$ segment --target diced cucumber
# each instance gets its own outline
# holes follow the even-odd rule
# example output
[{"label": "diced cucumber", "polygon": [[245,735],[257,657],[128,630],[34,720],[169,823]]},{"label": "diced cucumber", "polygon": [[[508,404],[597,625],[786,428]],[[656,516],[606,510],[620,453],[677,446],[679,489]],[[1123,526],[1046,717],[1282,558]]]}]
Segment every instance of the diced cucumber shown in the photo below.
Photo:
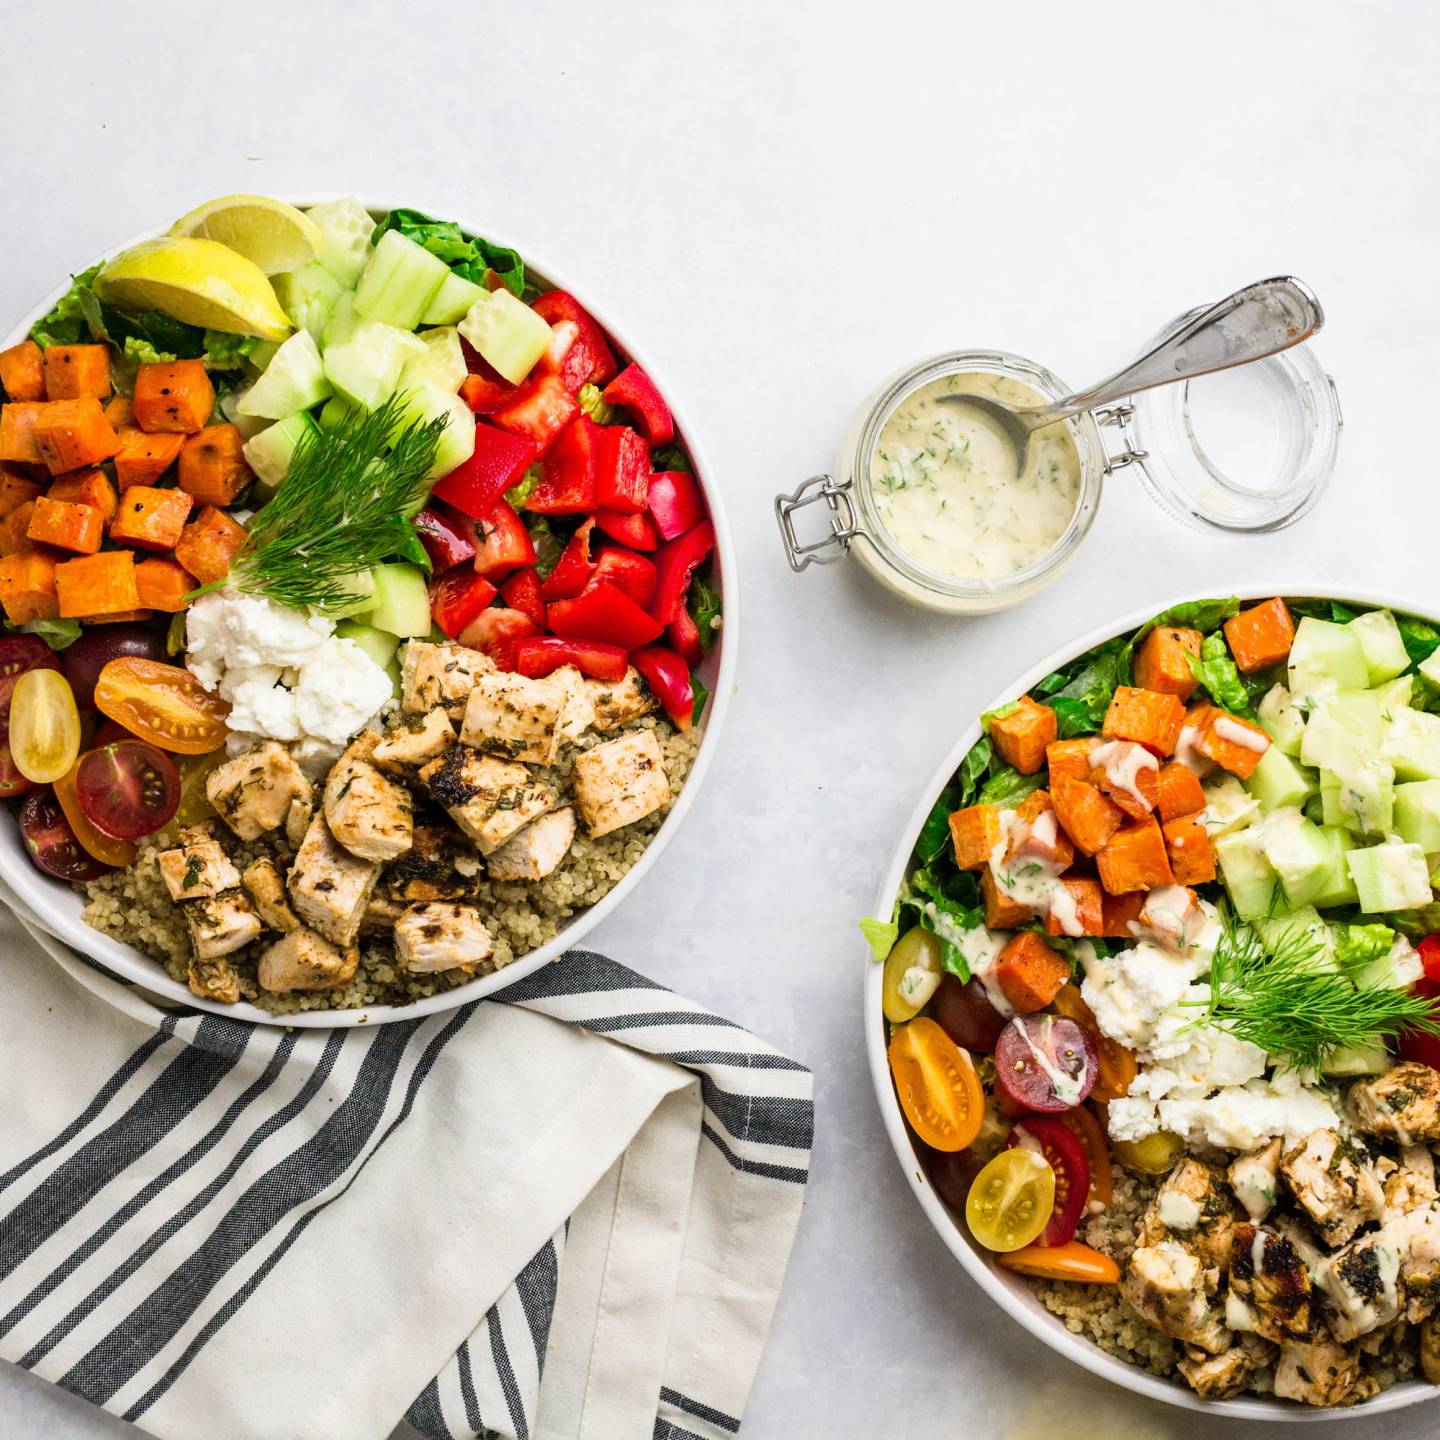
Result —
[{"label": "diced cucumber", "polygon": [[378,408],[395,390],[405,363],[425,351],[424,343],[410,331],[357,315],[348,296],[339,303],[326,331],[324,350],[324,368],[327,379],[347,399],[368,409]]},{"label": "diced cucumber", "polygon": [[240,411],[239,405],[249,390],[249,384],[238,389],[227,392],[217,402],[219,411],[225,420],[235,426],[243,440],[248,440],[266,428],[269,422],[263,419],[246,415]]},{"label": "diced cucumber", "polygon": [[1407,989],[1424,974],[1423,962],[1414,948],[1404,936],[1397,935],[1386,953],[1371,961],[1352,976],[1357,988],[1380,989]]},{"label": "diced cucumber", "polygon": [[357,312],[367,318],[408,330],[417,326],[450,271],[444,262],[398,230],[388,230],[381,236],[367,262],[355,292],[354,302]]},{"label": "diced cucumber", "polygon": [[358,408],[341,395],[334,395],[323,406],[317,420],[321,429],[332,429],[340,424]]},{"label": "diced cucumber", "polygon": [[400,660],[397,652],[384,668],[391,683],[393,697],[398,701],[403,697],[403,681]]},{"label": "diced cucumber", "polygon": [[1369,673],[1359,635],[1347,626],[1304,616],[1299,623],[1289,657],[1289,689],[1295,698],[1308,700],[1336,689],[1364,690],[1369,684]]},{"label": "diced cucumber", "polygon": [[1325,823],[1342,826],[1360,835],[1383,835],[1393,829],[1394,786],[1394,769],[1383,760],[1350,757],[1336,770],[1321,769],[1320,788]]},{"label": "diced cucumber", "polygon": [[1403,673],[1409,666],[1410,660],[1394,616],[1387,610],[1376,610],[1360,615],[1350,622],[1349,627],[1359,638],[1368,671],[1370,685],[1374,686]]},{"label": "diced cucumber", "polygon": [[[1366,748],[1359,735],[1341,718],[1345,711],[1318,702],[1307,717],[1300,749],[1300,758],[1307,766],[1335,770],[1363,759]],[[1377,711],[1377,731],[1369,748],[1372,753],[1377,753],[1384,733],[1379,724]]]},{"label": "diced cucumber", "polygon": [[350,617],[369,615],[376,603],[376,587],[373,571],[356,571],[344,577],[344,584],[351,598],[343,604],[329,607],[326,614],[337,620]]},{"label": "diced cucumber", "polygon": [[1438,648],[1417,665],[1417,669],[1420,675],[1433,686],[1440,687],[1440,648]]},{"label": "diced cucumber", "polygon": [[1394,827],[1402,839],[1419,845],[1428,853],[1440,852],[1440,780],[1427,780],[1395,786]]},{"label": "diced cucumber", "polygon": [[1236,777],[1227,774],[1212,778],[1201,787],[1207,805],[1201,816],[1201,823],[1212,837],[1231,833],[1249,825],[1260,813],[1260,802],[1246,790],[1243,783]]},{"label": "diced cucumber", "polygon": [[273,286],[283,309],[295,325],[309,332],[317,342],[322,338],[327,323],[346,287],[321,260],[315,260],[297,270],[273,277]]},{"label": "diced cucumber", "polygon": [[421,323],[427,325],[454,325],[462,319],[474,303],[486,293],[483,287],[451,271],[447,271],[446,277],[421,318]]},{"label": "diced cucumber", "polygon": [[459,325],[459,333],[505,378],[515,384],[521,383],[545,351],[551,339],[551,327],[531,308],[503,288],[492,292],[486,292],[476,299]]},{"label": "diced cucumber", "polygon": [[1332,719],[1346,731],[1360,741],[1366,751],[1375,750],[1383,740],[1389,725],[1388,708],[1385,702],[1385,692],[1380,690],[1336,690],[1317,700],[1312,717],[1323,715]]},{"label": "diced cucumber", "polygon": [[1320,828],[1305,818],[1299,809],[1294,807],[1270,813],[1260,827],[1265,858],[1280,880],[1287,900],[1293,907],[1309,904],[1323,886],[1333,865],[1333,854]]},{"label": "diced cucumber", "polygon": [[1316,950],[1311,966],[1317,970],[1332,971],[1338,968],[1334,955],[1335,943],[1334,933],[1312,905],[1305,905],[1280,913],[1252,919],[1250,923],[1271,953],[1287,943],[1300,942]]},{"label": "diced cucumber", "polygon": [[1262,699],[1257,710],[1257,718],[1279,749],[1289,756],[1299,756],[1305,727],[1304,717],[1295,705],[1289,692],[1284,686],[1277,683]]},{"label": "diced cucumber", "polygon": [[1266,916],[1270,913],[1278,878],[1266,857],[1262,840],[1262,827],[1252,827],[1218,836],[1213,842],[1215,856],[1234,910],[1242,917]]},{"label": "diced cucumber", "polygon": [[365,623],[350,619],[343,619],[336,625],[336,637],[353,640],[378,666],[386,667],[395,656],[399,645],[398,637]]},{"label": "diced cucumber", "polygon": [[373,605],[365,619],[375,628],[397,637],[426,637],[431,631],[431,613],[425,576],[417,566],[403,563],[379,565],[371,572],[375,591]]},{"label": "diced cucumber", "polygon": [[354,287],[363,272],[371,250],[371,242],[376,222],[354,196],[314,205],[306,213],[320,228],[324,237],[324,245],[319,260],[347,289]]},{"label": "diced cucumber", "polygon": [[1414,677],[1410,675],[1403,675],[1383,683],[1378,687],[1377,692],[1382,698],[1381,708],[1382,716],[1388,718],[1395,708],[1411,705],[1415,687]]},{"label": "diced cucumber", "polygon": [[281,346],[281,342],[261,340],[245,356],[245,363],[250,373],[257,376],[264,372]]},{"label": "diced cucumber", "polygon": [[1316,907],[1325,908],[1355,904],[1357,893],[1346,862],[1346,856],[1354,847],[1353,836],[1341,827],[1321,825],[1318,830],[1330,861],[1330,869],[1319,883],[1311,901]]},{"label": "diced cucumber", "polygon": [[263,373],[250,387],[238,407],[243,414],[280,420],[310,409],[333,394],[315,339],[308,331],[301,329],[291,336],[280,346]]},{"label": "diced cucumber", "polygon": [[1388,732],[1381,748],[1381,756],[1393,765],[1398,779],[1409,781],[1440,779],[1440,716],[1404,707],[1394,709]]},{"label": "diced cucumber", "polygon": [[316,423],[309,414],[303,412],[278,421],[252,437],[242,448],[247,462],[267,494],[273,494],[287,474],[294,452],[302,437],[317,430]]},{"label": "diced cucumber", "polygon": [[1328,1076],[1347,1077],[1383,1074],[1393,1066],[1393,1060],[1384,1044],[1378,1043],[1353,1046],[1332,1051],[1322,1064],[1321,1073]]},{"label": "diced cucumber", "polygon": [[445,416],[446,424],[429,473],[429,479],[437,480],[468,460],[474,452],[476,431],[475,417],[463,400],[429,381],[422,381],[403,392],[400,422],[401,427],[416,423],[427,423],[438,417]]},{"label": "diced cucumber", "polygon": [[1347,857],[1347,863],[1357,891],[1359,907],[1363,912],[1377,914],[1388,911],[1415,908],[1429,904],[1432,898],[1428,867],[1424,853],[1420,846],[1406,842],[1390,841],[1378,845],[1351,851]]},{"label": "diced cucumber", "polygon": [[1247,788],[1259,801],[1263,810],[1272,811],[1288,807],[1301,807],[1312,794],[1318,793],[1318,779],[1309,771],[1299,765],[1276,745],[1272,745],[1264,754],[1245,784]]},{"label": "diced cucumber", "polygon": [[400,379],[399,389],[411,388],[423,381],[431,382],[452,395],[458,391],[467,374],[467,369],[458,332],[453,326],[442,326],[420,332],[419,337],[425,344],[425,353],[416,356],[407,362]]}]

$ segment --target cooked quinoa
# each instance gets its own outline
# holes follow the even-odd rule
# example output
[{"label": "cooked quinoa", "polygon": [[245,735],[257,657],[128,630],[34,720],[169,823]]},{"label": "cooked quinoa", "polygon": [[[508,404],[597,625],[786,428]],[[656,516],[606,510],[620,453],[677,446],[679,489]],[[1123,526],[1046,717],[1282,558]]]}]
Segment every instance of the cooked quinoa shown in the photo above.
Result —
[{"label": "cooked quinoa", "polygon": [[[600,901],[640,859],[675,802],[694,762],[700,739],[698,733],[682,734],[662,718],[646,716],[619,733],[650,729],[656,732],[671,798],[652,815],[597,839],[579,833],[560,867],[541,882],[494,882],[481,873],[464,899],[479,909],[494,941],[494,955],[481,967],[488,974],[553,939],[576,913]],[[135,864],[81,887],[87,898],[84,922],[162,963],[169,977],[184,985],[189,974],[191,947],[187,927],[161,876],[157,856],[176,843],[174,825],[141,842]],[[256,977],[257,958],[273,935],[228,956],[239,982],[240,999],[275,1014],[407,1004],[469,982],[475,977],[460,969],[410,975],[398,968],[389,934],[361,934],[359,970],[348,984],[335,990],[273,993],[260,989]],[[553,768],[535,770],[538,777],[566,794],[575,755],[616,737],[591,731],[567,748]],[[245,844],[226,836],[226,849],[240,869],[259,857],[285,853],[282,829]]]}]

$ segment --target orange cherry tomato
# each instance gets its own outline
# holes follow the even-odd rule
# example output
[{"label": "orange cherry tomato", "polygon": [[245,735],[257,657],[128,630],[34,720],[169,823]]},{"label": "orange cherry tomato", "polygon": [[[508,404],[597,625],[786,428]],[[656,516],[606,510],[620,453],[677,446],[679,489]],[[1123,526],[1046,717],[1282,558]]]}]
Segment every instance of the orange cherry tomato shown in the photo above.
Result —
[{"label": "orange cherry tomato", "polygon": [[898,1097],[908,1122],[922,1140],[936,1150],[952,1152],[966,1149],[979,1136],[985,1113],[984,1094],[970,1057],[952,1041],[936,1022],[923,1016],[895,1029],[887,1054]]},{"label": "orange cherry tomato", "polygon": [[54,794],[81,847],[94,858],[108,865],[123,868],[133,864],[137,855],[136,847],[130,842],[109,836],[95,827],[85,814],[78,801],[76,780],[79,764],[78,759],[65,774],[53,782]]},{"label": "orange cherry tomato", "polygon": [[1108,1143],[1102,1127],[1088,1106],[1084,1105],[1055,1117],[1071,1131],[1081,1145],[1089,1167],[1090,1184],[1086,1204],[1086,1214],[1097,1214],[1107,1208],[1113,1197],[1113,1176]]},{"label": "orange cherry tomato", "polygon": [[1068,982],[1056,995],[1051,1007],[1059,1014],[1074,1021],[1090,1031],[1096,1039],[1098,1056],[1097,1080],[1089,1098],[1104,1103],[1124,1097],[1137,1074],[1137,1061],[1133,1052],[1101,1032],[1093,1013],[1084,999],[1079,986]]},{"label": "orange cherry tomato", "polygon": [[224,744],[229,705],[203,688],[198,680],[185,668],[139,657],[120,657],[104,665],[95,687],[95,708],[137,736],[162,749],[186,755],[208,754]]},{"label": "orange cherry tomato", "polygon": [[1098,1284],[1117,1284],[1119,1277],[1119,1268],[1115,1261],[1081,1242],[1072,1240],[1062,1245],[1052,1247],[1033,1245],[999,1256],[998,1263],[1003,1267],[1024,1275],[1049,1279]]}]

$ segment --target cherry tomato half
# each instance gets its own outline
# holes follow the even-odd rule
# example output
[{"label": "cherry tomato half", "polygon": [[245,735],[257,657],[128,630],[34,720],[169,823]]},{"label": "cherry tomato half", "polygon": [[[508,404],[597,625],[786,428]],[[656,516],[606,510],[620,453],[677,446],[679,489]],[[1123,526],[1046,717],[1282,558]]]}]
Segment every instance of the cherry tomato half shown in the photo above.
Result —
[{"label": "cherry tomato half", "polygon": [[11,697],[16,684],[21,675],[35,669],[60,670],[58,658],[38,636],[21,633],[0,636],[0,741],[7,741]]},{"label": "cherry tomato half", "polygon": [[940,941],[917,924],[897,940],[885,959],[882,984],[882,1009],[887,1020],[899,1024],[913,1019],[929,1000],[941,982],[942,970]]},{"label": "cherry tomato half", "polygon": [[1087,1207],[1088,1214],[1097,1214],[1108,1208],[1113,1196],[1113,1173],[1108,1142],[1102,1125],[1088,1106],[1082,1106],[1062,1114],[1058,1118],[1075,1136],[1082,1146],[1089,1169],[1090,1185]]},{"label": "cherry tomato half", "polygon": [[79,805],[92,824],[107,835],[123,840],[135,840],[161,829],[177,812],[181,791],[180,774],[171,758],[155,747],[138,740],[122,740],[87,753],[76,768],[75,787]]},{"label": "cherry tomato half", "polygon": [[1054,1248],[1035,1244],[1004,1255],[997,1261],[1000,1266],[1023,1275],[1082,1283],[1117,1284],[1120,1274],[1118,1265],[1113,1259],[1080,1242],[1072,1241]]},{"label": "cherry tomato half", "polygon": [[76,788],[76,777],[80,763],[78,759],[68,772],[53,783],[54,794],[78,842],[89,855],[109,866],[124,867],[133,863],[137,855],[136,847],[130,842],[107,835],[92,824],[80,805]]},{"label": "cherry tomato half", "polygon": [[1053,1008],[1060,1015],[1075,1021],[1093,1034],[1097,1049],[1098,1073],[1091,1097],[1105,1103],[1125,1096],[1138,1071],[1135,1053],[1102,1033],[1094,1016],[1077,985],[1068,982],[1055,997]]},{"label": "cherry tomato half", "polygon": [[932,1007],[934,1018],[958,1046],[973,1052],[991,1053],[1007,1019],[992,1004],[982,983],[977,977],[963,983],[956,976],[948,974],[942,980]]},{"label": "cherry tomato half", "polygon": [[983,1122],[985,1107],[984,1094],[972,1062],[934,1021],[921,1017],[895,1029],[888,1051],[890,1067],[901,1107],[918,1137],[934,1149],[947,1152],[964,1150],[977,1138]]},{"label": "cherry tomato half", "polygon": [[72,690],[62,674],[49,668],[35,668],[17,677],[11,699],[9,743],[14,764],[26,778],[36,783],[51,783],[66,773],[75,763],[81,744],[81,723]]},{"label": "cherry tomato half", "polygon": [[1087,1098],[1094,1085],[1098,1068],[1096,1045],[1092,1035],[1072,1020],[1050,1015],[1015,1016],[1006,1026],[997,1043],[995,1057],[997,1084],[1018,1104],[1032,1111],[1055,1113],[1075,1108]]},{"label": "cherry tomato half", "polygon": [[27,850],[38,869],[61,879],[74,882],[88,882],[108,872],[109,867],[87,854],[78,841],[52,791],[48,788],[30,793],[20,808],[18,819],[20,831]]},{"label": "cherry tomato half", "polygon": [[927,1151],[926,1166],[932,1186],[943,1201],[953,1209],[963,1214],[970,1187],[987,1160],[975,1146],[957,1152]]},{"label": "cherry tomato half", "polygon": [[967,1223],[974,1239],[986,1248],[1000,1252],[1012,1252],[1034,1243],[1045,1229],[1054,1207],[1055,1173],[1039,1153],[1022,1147],[1002,1151],[981,1170],[970,1188],[965,1209]]},{"label": "cherry tomato half", "polygon": [[15,764],[8,743],[0,743],[0,798],[8,798],[18,796],[34,790],[36,785],[23,775]]},{"label": "cherry tomato half", "polygon": [[95,708],[142,739],[164,750],[184,754],[206,754],[219,748],[225,741],[229,705],[217,696],[207,692],[187,669],[139,657],[122,657],[106,663],[95,686]]},{"label": "cherry tomato half", "polygon": [[1061,1245],[1072,1239],[1085,1212],[1090,1184],[1089,1169],[1080,1140],[1058,1119],[1044,1116],[1032,1116],[1016,1124],[1007,1143],[1007,1148],[1024,1147],[1042,1155],[1055,1174],[1055,1188],[1052,1213],[1037,1243],[1047,1246]]},{"label": "cherry tomato half", "polygon": [[165,635],[152,624],[123,623],[88,629],[61,655],[60,667],[73,688],[78,704],[87,708],[93,706],[95,685],[103,668],[111,660],[125,656],[136,656],[163,662],[167,657]]}]

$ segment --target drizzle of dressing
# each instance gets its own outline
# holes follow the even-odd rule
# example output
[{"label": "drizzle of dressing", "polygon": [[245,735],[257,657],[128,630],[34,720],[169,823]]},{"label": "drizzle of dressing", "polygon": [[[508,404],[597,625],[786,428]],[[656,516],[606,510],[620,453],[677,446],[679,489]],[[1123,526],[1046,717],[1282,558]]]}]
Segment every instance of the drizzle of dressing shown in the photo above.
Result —
[{"label": "drizzle of dressing", "polygon": [[1268,1213],[1275,1200],[1275,1176],[1268,1167],[1254,1158],[1245,1157],[1235,1163],[1231,1171],[1232,1188],[1252,1222],[1258,1222]]},{"label": "drizzle of dressing", "polygon": [[1202,779],[1210,775],[1217,768],[1215,763],[1201,753],[1196,746],[1196,740],[1200,732],[1194,725],[1186,725],[1181,728],[1174,753],[1173,759],[1190,770]]},{"label": "drizzle of dressing", "polygon": [[1219,737],[1253,752],[1263,753],[1268,749],[1271,743],[1269,736],[1259,732],[1225,715],[1220,715],[1213,722],[1214,731]]},{"label": "drizzle of dressing", "polygon": [[1138,787],[1141,773],[1147,770],[1158,772],[1159,759],[1139,743],[1124,741],[1107,741],[1092,747],[1089,758],[1092,768],[1101,768],[1111,786],[1128,794],[1140,805],[1148,810],[1152,804]]},{"label": "drizzle of dressing", "polygon": [[1077,938],[1083,936],[1084,930],[1075,896],[1064,885],[1057,885],[1050,898],[1048,914],[1053,917],[1065,936]]},{"label": "drizzle of dressing", "polygon": [[1191,1231],[1199,1225],[1202,1213],[1199,1203],[1192,1197],[1178,1190],[1165,1190],[1160,1196],[1158,1204],[1158,1215],[1163,1225],[1170,1229],[1181,1231]]},{"label": "drizzle of dressing", "polygon": [[1040,1020],[1040,1030],[1042,1045],[1038,1046],[1031,1037],[1029,1026],[1023,1023],[1017,1026],[1024,1041],[1037,1065],[1047,1077],[1057,1101],[1070,1106],[1078,1105],[1084,1090],[1084,1083],[1088,1075],[1088,1067],[1082,1055],[1080,1068],[1077,1074],[1072,1076],[1056,1065],[1042,1046],[1049,1044],[1055,1016],[1045,1015]]}]

